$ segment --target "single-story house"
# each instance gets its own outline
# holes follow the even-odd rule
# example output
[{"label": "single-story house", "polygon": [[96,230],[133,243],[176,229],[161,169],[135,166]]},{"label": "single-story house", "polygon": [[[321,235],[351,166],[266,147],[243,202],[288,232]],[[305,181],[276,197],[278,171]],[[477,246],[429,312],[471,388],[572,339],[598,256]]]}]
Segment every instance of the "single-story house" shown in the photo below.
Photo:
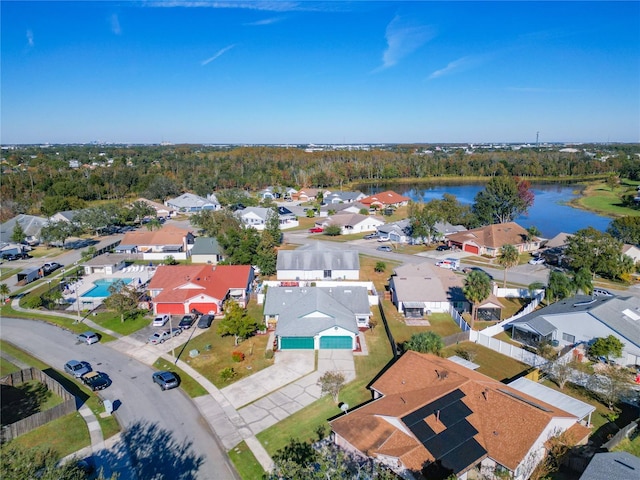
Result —
[{"label": "single-story house", "polygon": [[155,314],[165,314],[181,315],[196,311],[206,314],[217,315],[223,312],[224,302],[231,299],[245,308],[254,279],[254,272],[252,266],[238,265],[219,265],[215,266],[207,265],[175,265],[173,266],[159,266],[150,282],[148,287]]},{"label": "single-story house", "polygon": [[367,289],[363,287],[351,286],[334,286],[330,287],[270,287],[267,291],[263,312],[267,329],[274,329],[278,348],[282,350],[295,349],[345,349],[354,350],[358,348],[357,336],[360,328],[368,328],[371,315]]},{"label": "single-story house", "polygon": [[389,287],[392,301],[400,313],[409,318],[421,318],[426,315],[437,312],[444,313],[449,312],[451,304],[450,292],[445,287],[435,266],[426,262],[419,264],[405,264],[396,268],[389,280]]},{"label": "single-story house", "polygon": [[328,194],[323,197],[323,202],[328,205],[335,204],[350,203],[359,202],[361,199],[366,197],[363,192],[355,191],[339,191],[337,192],[332,192]]},{"label": "single-story house", "polygon": [[130,259],[129,255],[123,254],[106,253],[92,258],[80,264],[85,270],[85,275],[89,275],[94,273],[98,273],[107,275],[111,275],[118,271],[122,270],[126,266],[126,262]]},{"label": "single-story house", "polygon": [[628,256],[633,260],[634,264],[640,262],[640,250],[637,246],[628,244],[624,244],[622,248],[622,254]]},{"label": "single-story house", "polygon": [[[340,213],[360,213],[363,211],[369,212],[368,208],[362,204],[358,202],[351,203],[342,203],[321,205],[318,217],[326,217]],[[302,216],[305,213],[302,209],[302,213],[298,215]]]},{"label": "single-story house", "polygon": [[463,251],[478,255],[486,255],[494,257],[499,256],[499,252],[501,247],[508,244],[515,246],[520,253],[537,251],[540,247],[541,239],[537,237],[527,240],[528,236],[528,231],[513,221],[508,223],[494,224],[478,228],[457,233],[450,234],[447,238],[448,243],[459,248]]},{"label": "single-story house", "polygon": [[330,193],[328,190],[323,190],[315,188],[303,188],[294,193],[291,194],[291,198],[298,201],[303,202],[314,201],[321,195],[323,196]]},{"label": "single-story house", "polygon": [[160,203],[149,200],[145,198],[138,198],[135,202],[141,202],[146,204],[155,210],[156,214],[156,217],[161,218],[165,218],[175,216],[176,212],[173,208],[167,206]]},{"label": "single-story house", "polygon": [[70,210],[58,212],[54,214],[49,218],[52,223],[63,221],[64,222],[71,223],[76,215],[79,213],[79,210]]},{"label": "single-story house", "polygon": [[396,243],[403,243],[401,244],[409,243],[411,239],[412,228],[409,219],[404,219],[398,221],[382,225],[377,228],[378,237]]},{"label": "single-story house", "polygon": [[410,198],[389,190],[365,197],[365,198],[358,200],[363,204],[369,208],[374,209],[383,209],[387,207],[399,207],[408,205]]},{"label": "single-story house", "polygon": [[545,455],[545,441],[564,431],[577,443],[585,442],[591,430],[580,423],[576,415],[540,400],[450,360],[433,355],[407,351],[369,385],[374,399],[330,421],[334,442],[339,446],[363,458],[371,458],[386,465],[404,478],[444,479],[452,475],[459,479],[508,477],[516,480],[525,480]]},{"label": "single-story house", "polygon": [[279,199],[282,195],[273,188],[275,187],[267,187],[257,193],[258,198],[262,201]]},{"label": "single-story house", "polygon": [[[233,213],[238,217],[245,227],[250,227],[259,230],[264,230],[266,226],[269,216],[273,214],[273,209],[264,207],[245,207],[247,208],[237,210]],[[297,216],[292,213],[287,207],[278,207],[278,213],[279,227],[282,229],[297,227],[299,223]]]},{"label": "single-story house", "polygon": [[567,240],[574,235],[562,232],[561,232],[556,235],[550,239],[542,241],[541,248],[565,248],[567,245]]},{"label": "single-story house", "polygon": [[177,260],[184,260],[190,255],[190,251],[193,246],[195,238],[193,234],[188,230],[169,225],[165,225],[160,230],[140,230],[128,232],[124,235],[121,242],[115,249],[115,253],[141,253],[144,260],[163,260],[168,256],[172,256]]},{"label": "single-story house", "polygon": [[535,311],[509,323],[505,328],[511,328],[513,338],[524,343],[537,344],[543,341],[551,342],[556,341],[561,347],[583,343],[588,344],[597,338],[605,338],[612,335],[623,343],[622,356],[615,361],[624,365],[640,365],[640,298],[633,296],[625,297],[576,295]]},{"label": "single-story house", "polygon": [[359,213],[340,213],[329,216],[323,223],[324,226],[335,225],[340,226],[342,235],[371,232],[375,232],[376,229],[384,225],[384,220],[378,216],[368,215],[363,215]]},{"label": "single-story house", "polygon": [[12,242],[12,236],[16,223],[19,223],[25,234],[25,238],[31,238],[34,240],[40,240],[42,227],[48,224],[49,220],[47,218],[36,216],[23,214],[19,214],[3,223],[0,226],[0,243],[7,243]]},{"label": "single-story house", "polygon": [[360,270],[358,251],[353,250],[346,250],[342,246],[325,243],[314,242],[293,250],[279,250],[277,258],[277,280],[359,280]]},{"label": "single-story house", "polygon": [[209,194],[206,198],[190,193],[184,193],[178,197],[171,199],[165,201],[165,205],[173,209],[177,212],[186,213],[190,213],[199,212],[205,210],[214,210],[212,211],[220,210],[222,207],[214,194]]},{"label": "single-story house", "polygon": [[223,260],[223,252],[216,238],[210,237],[195,237],[193,248],[191,250],[191,257],[192,263],[206,263],[215,265]]}]

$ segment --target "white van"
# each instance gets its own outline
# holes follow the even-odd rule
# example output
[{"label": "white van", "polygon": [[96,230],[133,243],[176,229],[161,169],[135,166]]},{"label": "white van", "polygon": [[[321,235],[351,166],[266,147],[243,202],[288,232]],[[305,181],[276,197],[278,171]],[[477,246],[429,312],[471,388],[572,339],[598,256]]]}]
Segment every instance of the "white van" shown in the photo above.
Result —
[{"label": "white van", "polygon": [[458,270],[460,267],[460,261],[457,259],[448,258],[448,259],[443,260],[436,262],[436,266],[443,268],[454,270]]}]

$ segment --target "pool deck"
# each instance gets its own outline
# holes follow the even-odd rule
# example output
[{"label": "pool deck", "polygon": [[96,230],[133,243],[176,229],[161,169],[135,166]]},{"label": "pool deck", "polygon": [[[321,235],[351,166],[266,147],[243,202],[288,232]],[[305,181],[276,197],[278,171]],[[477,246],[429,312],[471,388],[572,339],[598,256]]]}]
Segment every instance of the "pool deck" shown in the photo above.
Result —
[{"label": "pool deck", "polygon": [[99,280],[107,280],[130,279],[130,284],[142,287],[146,286],[155,273],[155,268],[143,266],[137,266],[139,268],[127,267],[110,275],[102,273],[94,273],[84,276],[77,282],[69,285],[69,289],[63,292],[63,297],[69,306],[65,309],[69,311],[91,310],[99,306],[105,297],[89,297],[83,298],[84,295],[95,287],[94,281]]}]

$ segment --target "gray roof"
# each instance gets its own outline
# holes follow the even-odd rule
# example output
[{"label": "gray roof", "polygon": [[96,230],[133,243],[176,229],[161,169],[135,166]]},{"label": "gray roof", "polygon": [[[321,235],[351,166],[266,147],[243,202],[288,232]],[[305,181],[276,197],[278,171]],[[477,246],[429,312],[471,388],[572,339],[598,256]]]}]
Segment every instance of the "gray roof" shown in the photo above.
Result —
[{"label": "gray roof", "polygon": [[452,233],[456,233],[461,232],[467,230],[463,225],[454,225],[447,222],[436,222],[434,226],[435,230],[440,233],[444,235],[448,235]]},{"label": "gray roof", "polygon": [[195,237],[194,245],[191,251],[191,255],[218,255],[222,253],[221,249],[216,238],[210,237]]},{"label": "gray roof", "polygon": [[267,292],[263,313],[267,315],[278,316],[276,334],[282,336],[313,336],[324,330],[337,326],[357,334],[358,330],[356,315],[371,315],[368,299],[367,289],[363,287],[270,287]]},{"label": "gray roof", "polygon": [[636,345],[640,347],[640,298],[634,296],[626,297],[617,297],[576,295],[576,296],[556,302],[548,306],[517,319],[509,324],[521,327],[527,325],[544,335],[553,332],[556,328],[542,317],[550,318],[552,316],[572,316],[579,313],[590,315]]},{"label": "gray roof", "polygon": [[17,221],[20,224],[26,236],[39,236],[42,227],[48,223],[48,219],[42,217],[24,214],[20,214],[0,225],[0,242],[11,242],[11,237]]},{"label": "gray roof", "polygon": [[412,230],[410,224],[410,220],[405,219],[394,222],[386,224],[381,226],[377,229],[379,233],[386,233],[395,232],[401,235],[410,235]]},{"label": "gray roof", "polygon": [[360,270],[358,251],[347,250],[342,247],[327,244],[327,242],[314,242],[294,250],[282,250],[278,251],[277,264],[277,270],[299,270],[303,271],[332,270]]},{"label": "gray roof", "polygon": [[524,377],[520,377],[507,385],[534,398],[538,399],[570,414],[574,415],[581,420],[590,414],[595,411],[595,407],[589,404],[538,383],[530,380]]},{"label": "gray roof", "polygon": [[510,325],[515,326],[518,328],[534,333],[541,335],[545,337],[553,333],[556,329],[556,327],[541,317],[536,317],[523,321],[522,319],[511,322]]},{"label": "gray roof", "polygon": [[433,301],[444,302],[449,300],[447,293],[440,278],[435,269],[437,268],[427,262],[416,265],[414,264],[407,264],[395,269],[395,275],[391,278],[398,300],[402,302],[408,307],[407,302],[417,301],[418,302],[424,302]]},{"label": "gray roof", "polygon": [[635,478],[640,478],[640,459],[627,452],[605,452],[605,453],[596,453],[579,480],[629,480]]},{"label": "gray roof", "polygon": [[178,197],[171,199],[167,200],[167,205],[180,209],[181,208],[201,208],[208,205],[220,205],[215,198],[207,199],[191,193],[184,193]]},{"label": "gray roof", "polygon": [[333,192],[325,197],[324,198],[324,202],[342,202],[346,203],[353,202],[365,197],[364,193],[357,191],[353,192],[351,191],[340,191],[338,192]]}]

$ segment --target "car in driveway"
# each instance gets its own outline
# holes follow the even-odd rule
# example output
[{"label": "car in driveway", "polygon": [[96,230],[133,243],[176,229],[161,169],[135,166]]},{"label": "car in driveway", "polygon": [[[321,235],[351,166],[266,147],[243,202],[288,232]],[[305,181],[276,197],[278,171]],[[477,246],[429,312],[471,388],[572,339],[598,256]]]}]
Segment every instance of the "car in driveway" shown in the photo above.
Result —
[{"label": "car in driveway", "polygon": [[171,338],[180,334],[182,330],[178,328],[174,328],[171,330],[164,330],[157,332],[153,334],[148,338],[147,342],[153,345],[159,344],[163,343]]},{"label": "car in driveway", "polygon": [[205,314],[200,317],[197,324],[198,328],[203,329],[209,328],[211,325],[214,319],[214,315]]},{"label": "car in driveway", "polygon": [[392,248],[390,246],[386,245],[381,245],[383,246],[378,246],[377,249],[379,251],[388,252],[392,252]]},{"label": "car in driveway", "polygon": [[363,239],[368,240],[372,239],[376,239],[378,236],[379,235],[375,234],[371,233],[373,234],[368,234],[363,237]]},{"label": "car in driveway", "polygon": [[87,331],[87,332],[82,333],[77,336],[77,340],[81,343],[84,343],[89,345],[100,342],[99,341],[99,337],[96,333],[91,331]]},{"label": "car in driveway", "polygon": [[170,320],[170,316],[167,314],[162,314],[155,317],[152,324],[155,327],[163,327]]},{"label": "car in driveway", "polygon": [[446,251],[451,250],[452,247],[448,245],[438,245],[440,246],[436,247],[436,251]]},{"label": "car in driveway", "polygon": [[79,378],[88,373],[92,371],[92,367],[88,362],[84,361],[70,360],[64,366],[65,372],[77,378]]},{"label": "car in driveway", "polygon": [[178,325],[178,328],[185,330],[191,328],[195,321],[195,317],[192,315],[184,315],[180,321]]},{"label": "car in driveway", "polygon": [[545,259],[543,257],[539,256],[531,259],[528,263],[532,265],[540,265],[545,263]]},{"label": "car in driveway", "polygon": [[159,371],[152,374],[152,378],[153,382],[159,385],[162,390],[168,390],[179,386],[179,382],[178,378],[174,373],[167,371]]},{"label": "car in driveway", "polygon": [[323,228],[321,227],[312,227],[314,228],[310,228],[309,231],[311,233],[321,233],[323,232]]},{"label": "car in driveway", "polygon": [[103,372],[99,372],[93,371],[83,375],[80,379],[86,385],[93,391],[102,390],[110,386],[112,382],[108,375]]}]

